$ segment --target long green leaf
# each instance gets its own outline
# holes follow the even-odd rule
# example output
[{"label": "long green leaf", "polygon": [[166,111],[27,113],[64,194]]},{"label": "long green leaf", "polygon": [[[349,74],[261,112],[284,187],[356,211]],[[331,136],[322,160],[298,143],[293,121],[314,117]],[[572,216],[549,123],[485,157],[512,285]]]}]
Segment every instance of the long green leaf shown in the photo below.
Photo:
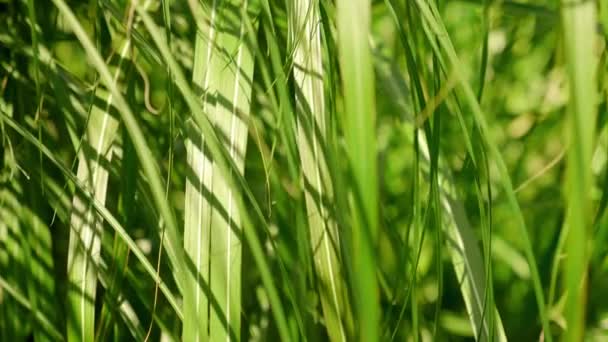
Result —
[{"label": "long green leaf", "polygon": [[[187,179],[186,192],[184,242],[185,250],[195,266],[190,276],[194,289],[193,298],[185,298],[186,305],[194,305],[197,316],[184,322],[184,340],[215,340],[238,339],[240,335],[241,265],[240,217],[234,199],[238,194],[229,188],[219,168],[205,152],[205,135],[191,126],[187,143],[188,164],[191,169],[192,178]],[[243,173],[247,139],[246,117],[249,111],[253,71],[253,55],[248,44],[244,41],[245,29],[240,13],[237,9],[248,6],[247,1],[223,1],[213,0],[209,6],[202,6],[202,18],[197,18],[199,29],[196,40],[193,81],[202,91],[203,111],[192,115],[208,115],[208,119],[215,124],[221,140],[238,168],[238,172]]]},{"label": "long green leaf", "polygon": [[[67,25],[71,28],[87,53],[92,65],[96,68],[104,85],[109,89],[113,97],[113,101],[119,112],[135,148],[139,161],[150,187],[153,201],[166,227],[167,242],[165,246],[173,271],[174,277],[183,295],[187,295],[190,290],[185,283],[186,265],[176,220],[165,198],[164,190],[157,166],[152,153],[146,142],[141,129],[126,101],[117,87],[109,70],[103,59],[72,12],[63,0],[53,0],[54,3],[66,20]],[[184,316],[194,316],[189,312],[184,312]]]},{"label": "long green leaf", "polygon": [[[238,196],[232,196],[241,215],[243,230],[243,235],[247,241],[268,296],[281,340],[289,340],[289,332],[283,307],[260,242],[244,204],[243,199]],[[194,120],[201,131],[205,136],[205,141],[214,160],[215,165],[221,170],[221,174],[225,176],[230,188],[235,189],[236,184],[241,185],[241,190],[247,193],[247,198],[253,198],[240,172],[232,172],[239,169],[218,137],[207,115],[194,115]],[[158,28],[144,11],[138,9],[143,21],[168,65],[174,77],[174,82],[184,97],[189,108],[194,113],[204,113],[202,106],[188,85],[178,65],[162,37]],[[259,219],[264,219],[257,205],[253,203],[254,212]]]},{"label": "long green leaf", "polygon": [[336,221],[329,206],[333,203],[333,190],[322,148],[326,143],[325,137],[327,117],[324,98],[321,41],[321,24],[319,18],[319,9],[316,1],[306,0],[297,0],[292,2],[290,21],[291,25],[292,43],[294,47],[294,69],[293,73],[296,86],[297,118],[297,137],[304,178],[303,179],[311,241],[317,278],[317,287],[320,294],[327,330],[332,341],[346,341],[352,334],[352,326],[350,308],[344,283],[344,272],[341,265],[340,238]]},{"label": "long green leaf", "polygon": [[[448,239],[447,243],[454,269],[457,277],[473,330],[478,341],[507,341],[506,336],[497,310],[493,305],[489,305],[486,299],[487,283],[484,261],[481,255],[477,239],[467,217],[463,203],[459,201],[454,189],[454,182],[448,170],[442,166],[439,182],[441,186],[440,192],[444,226]],[[426,159],[430,160],[429,149],[424,136],[420,136],[422,153]],[[495,327],[491,330],[488,310],[496,311]],[[494,331],[494,336],[490,337],[491,331]]]},{"label": "long green leaf", "polygon": [[567,157],[567,181],[566,190],[568,206],[567,220],[568,234],[565,283],[567,291],[566,311],[567,327],[567,340],[572,341],[583,340],[585,329],[585,318],[587,290],[587,267],[589,255],[587,245],[587,241],[593,222],[591,191],[593,183],[593,174],[591,166],[597,111],[597,100],[596,75],[598,64],[596,53],[596,27],[597,21],[596,4],[592,2],[575,3],[568,1],[562,1],[562,15],[564,43],[570,91],[568,124],[569,146]]},{"label": "long green leaf", "polygon": [[[530,269],[530,273],[536,301],[544,332],[549,330],[549,322],[544,293],[533,249],[523,214],[515,194],[514,189],[507,166],[497,145],[492,139],[488,125],[475,93],[466,79],[462,69],[461,63],[445,27],[438,13],[436,6],[433,2],[422,0],[416,0],[417,5],[424,20],[428,25],[427,35],[432,35],[428,40],[432,42],[433,48],[437,56],[443,56],[444,52],[448,62],[441,60],[442,64],[451,72],[459,83],[459,88],[464,100],[470,107],[473,119],[479,128],[481,137],[488,148],[490,156],[498,169],[499,181],[506,195],[508,203],[513,214],[513,218],[518,228],[524,244],[524,250]],[[552,340],[551,335],[546,333],[545,337],[548,342]]]},{"label": "long green leaf", "polygon": [[[91,204],[98,213],[115,231],[122,240],[130,249],[133,254],[142,265],[146,272],[154,282],[160,283],[160,288],[177,315],[179,319],[183,319],[182,309],[178,306],[175,298],[161,278],[157,275],[155,270],[141,250],[115,217],[111,214],[105,206],[95,199],[92,193],[88,191],[86,186],[64,165],[60,162],[48,148],[40,143],[33,135],[22,128],[22,127],[0,110],[0,117],[3,123],[6,123],[29,142],[42,152],[42,154],[50,160],[53,165],[57,167],[66,178],[76,186],[77,190],[81,192]],[[52,189],[57,188],[57,186],[51,186],[49,182],[45,184]]]},{"label": "long green leaf", "polygon": [[360,340],[365,341],[374,341],[379,337],[378,325],[380,320],[374,246],[378,223],[378,210],[377,171],[374,80],[370,47],[368,43],[371,17],[371,2],[367,0],[338,0],[336,9],[337,17],[339,61],[342,80],[344,101],[344,132],[346,140],[346,149],[352,175],[351,206],[353,212],[352,223],[352,245],[351,249],[353,286]]},{"label": "long green leaf", "polygon": [[[94,339],[95,311],[95,302],[97,282],[97,275],[90,259],[97,263],[100,257],[100,241],[103,228],[101,217],[93,211],[90,203],[77,192],[73,199],[73,211],[70,221],[70,225],[73,229],[70,235],[68,258],[68,276],[70,283],[68,294],[69,307],[67,324],[68,339],[76,341],[90,341]],[[109,172],[103,165],[109,163],[112,157],[112,150],[111,146],[118,128],[118,121],[109,112],[112,105],[113,96],[109,94],[106,99],[105,108],[93,107],[88,123],[84,144],[79,154],[79,162],[77,176],[80,181],[85,184],[99,202],[104,203],[106,198]],[[120,53],[121,63],[129,50],[131,44],[125,43]],[[121,69],[119,64],[112,81],[116,85]]]}]

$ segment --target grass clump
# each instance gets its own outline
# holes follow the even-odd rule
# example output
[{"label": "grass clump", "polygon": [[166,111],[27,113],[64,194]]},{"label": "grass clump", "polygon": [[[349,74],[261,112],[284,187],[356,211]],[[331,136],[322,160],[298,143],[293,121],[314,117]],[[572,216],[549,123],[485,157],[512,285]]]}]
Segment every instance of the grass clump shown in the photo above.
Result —
[{"label": "grass clump", "polygon": [[188,0],[49,2],[0,0],[0,19],[7,26],[0,36],[0,340],[196,340],[325,340],[334,341],[423,340],[600,340],[607,335],[605,295],[608,189],[606,110],[606,10],[603,3],[458,1]]}]

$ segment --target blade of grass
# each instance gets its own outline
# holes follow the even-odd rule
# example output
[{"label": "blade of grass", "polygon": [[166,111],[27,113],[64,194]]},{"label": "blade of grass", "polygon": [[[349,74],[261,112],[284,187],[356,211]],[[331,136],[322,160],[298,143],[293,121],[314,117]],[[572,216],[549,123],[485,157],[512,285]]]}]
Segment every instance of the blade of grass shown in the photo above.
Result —
[{"label": "blade of grass", "polygon": [[39,142],[37,138],[25,130],[16,122],[0,109],[0,118],[19,134],[41,151],[42,154],[50,160],[53,165],[57,167],[66,178],[75,185],[78,191],[82,192],[86,200],[89,201],[94,208],[101,216],[116,232],[142,265],[147,273],[155,282],[160,284],[160,288],[163,293],[175,312],[179,319],[183,319],[183,314],[181,309],[177,304],[177,300],[160,277],[156,274],[156,270],[149,262],[144,254],[119,222],[109,211],[105,206],[98,201],[88,189],[64,164],[60,162],[50,150]]},{"label": "blade of grass", "polygon": [[[196,318],[192,327],[188,321],[184,326],[184,335],[196,340],[209,338],[213,340],[238,339],[240,335],[240,267],[241,263],[240,230],[240,217],[233,199],[237,195],[227,185],[219,169],[204,152],[205,136],[195,129],[191,129],[191,135],[188,139],[188,161],[195,179],[188,180],[186,188],[185,235],[185,249],[195,265],[191,280],[197,288],[192,299],[186,301],[195,305]],[[249,112],[253,66],[253,55],[244,39],[245,32],[239,10],[248,6],[248,1],[215,1],[209,7],[203,6],[203,18],[198,19],[201,30],[197,33],[194,61],[194,82],[203,92],[203,112],[194,115],[208,115],[209,120],[215,124],[224,144],[240,173],[244,172],[244,156],[246,151],[247,135],[246,116]],[[209,285],[209,293],[205,293],[204,288],[199,282]],[[210,301],[218,302],[210,310]]]},{"label": "blade of grass", "polygon": [[[461,63],[455,51],[449,36],[434,3],[421,0],[415,0],[423,19],[428,23],[430,31],[426,31],[427,36],[433,34],[429,39],[437,56],[443,55],[441,50],[445,53],[450,70],[458,81],[463,99],[469,106],[474,120],[480,131],[480,135],[488,148],[489,155],[494,162],[498,170],[500,183],[506,195],[508,203],[514,216],[514,220],[520,231],[520,235],[522,239],[527,260],[530,266],[531,276],[535,297],[542,325],[543,331],[550,331],[548,316],[545,299],[536,261],[523,214],[514,191],[513,185],[506,164],[496,143],[492,140],[487,122],[474,92],[464,76],[460,67]],[[549,333],[544,336],[550,342],[552,339]],[[433,43],[436,38],[439,45]]]},{"label": "blade of grass", "polygon": [[352,221],[352,245],[351,249],[352,265],[351,272],[357,316],[358,338],[363,341],[376,341],[379,335],[378,326],[380,318],[374,247],[377,234],[378,210],[376,144],[374,81],[371,53],[368,41],[371,17],[371,3],[367,0],[338,0],[336,6],[340,73],[342,79],[344,102],[344,129],[347,155],[352,173],[351,206],[353,214]]},{"label": "blade of grass", "polygon": [[291,37],[294,48],[294,68],[293,73],[296,86],[297,119],[297,138],[304,177],[303,186],[305,193],[311,244],[313,252],[318,284],[327,331],[332,341],[346,341],[352,334],[352,325],[343,272],[340,260],[340,238],[335,219],[329,206],[333,201],[333,191],[322,146],[326,144],[325,134],[327,122],[324,99],[321,41],[321,26],[317,1],[297,0],[292,2],[290,22]]},{"label": "blade of grass", "polygon": [[[442,159],[439,155],[439,146],[437,141],[429,147],[425,139],[431,132],[425,129],[424,133],[420,131],[417,141],[425,161],[430,164],[428,173],[435,191],[439,190],[437,208],[443,208],[440,220],[448,238],[448,250],[459,281],[461,290],[474,332],[479,339],[486,339],[492,335],[497,340],[505,340],[506,336],[499,316],[493,324],[487,310],[495,310],[490,290],[491,282],[490,267],[481,267],[481,255],[477,240],[464,211],[464,205],[459,201],[453,188],[454,184],[449,171],[443,164]],[[405,50],[409,75],[417,76],[418,69],[405,31],[398,18],[397,12],[390,1],[384,0],[390,11],[399,33],[401,42]],[[422,85],[418,77],[411,77],[418,95],[418,102],[414,98],[415,111],[419,111],[434,104],[427,104],[422,93]],[[442,112],[436,112],[433,119],[434,123],[433,130],[438,127],[438,117]],[[449,79],[444,87],[449,90],[453,80]],[[489,252],[485,250],[486,263],[489,264]],[[412,129],[406,124],[408,132]],[[484,242],[484,248],[490,246]],[[396,97],[400,94],[389,94]],[[468,141],[467,146],[473,146]],[[485,205],[481,203],[480,210]],[[487,292],[489,297],[485,298]]]},{"label": "blade of grass", "polygon": [[[98,264],[100,256],[100,242],[103,226],[101,219],[92,209],[90,204],[77,193],[73,197],[73,213],[70,220],[70,225],[73,229],[70,234],[68,257],[68,279],[73,285],[68,288],[68,299],[69,303],[67,324],[68,340],[90,341],[94,339],[95,311],[95,302],[97,282],[96,270],[90,263],[90,258]],[[82,148],[79,154],[79,160],[77,176],[80,181],[85,184],[99,202],[105,203],[109,172],[103,165],[104,161],[109,162],[113,156],[111,146],[118,128],[118,121],[109,113],[113,98],[111,94],[107,97],[104,110],[94,105],[89,119]],[[122,61],[129,51],[130,43],[124,43],[120,55],[120,61],[113,78],[115,87],[120,73]]]},{"label": "blade of grass", "polygon": [[[76,185],[77,191],[82,192],[82,196],[91,203],[101,217],[109,223],[115,230],[117,234],[141,262],[148,273],[155,277],[154,269],[147,261],[139,249],[115,219],[102,204],[98,202],[79,180],[53,156],[49,150],[41,144],[37,138],[23,130],[16,123],[5,116],[2,111],[2,119],[37,148],[45,156],[49,158],[54,165],[58,167],[67,178]],[[109,307],[112,315],[120,315],[119,319],[126,324],[133,338],[137,340],[143,340],[144,334],[137,315],[129,301],[120,290],[112,290],[112,276],[110,270],[103,262],[97,264],[93,259],[89,260],[98,271],[98,278],[105,289],[104,304]],[[58,213],[64,222],[69,222],[68,213],[71,206],[69,197],[60,186],[49,178],[45,176],[44,183],[48,191],[44,194],[50,197],[59,207]],[[160,288],[166,295],[168,301],[175,309],[177,316],[181,319],[182,315],[172,295],[160,279],[155,279],[155,283],[160,283]],[[137,292],[144,303],[148,300],[145,293]],[[154,318],[161,326],[165,325],[161,319],[153,313]],[[37,170],[31,175],[35,177],[43,177]],[[106,243],[105,250],[111,250],[111,246]]]},{"label": "blade of grass", "polygon": [[565,55],[566,59],[570,90],[568,128],[569,148],[567,156],[567,181],[566,190],[568,206],[567,220],[568,230],[565,280],[567,295],[565,311],[567,323],[567,341],[583,340],[585,329],[585,318],[587,290],[588,239],[592,224],[592,201],[590,196],[593,184],[593,174],[591,166],[597,110],[596,72],[598,65],[598,59],[596,55],[596,27],[597,23],[596,4],[592,2],[573,2],[563,0],[561,6]]},{"label": "blade of grass", "polygon": [[[244,236],[250,248],[268,296],[279,335],[282,340],[290,340],[290,336],[285,314],[283,307],[260,242],[244,204],[243,199],[239,196],[233,196],[241,217]],[[235,189],[238,183],[240,190],[246,193],[248,199],[253,199],[246,183],[239,172],[230,172],[238,169],[234,162],[216,134],[211,122],[206,115],[194,115],[194,120],[203,134],[211,155],[215,158],[214,162],[225,177],[230,188]],[[175,84],[183,96],[192,113],[204,113],[201,104],[189,86],[177,63],[168,48],[159,30],[147,13],[138,8],[140,14],[146,27],[150,33],[173,75]],[[261,221],[266,222],[257,204],[253,200],[253,211]]]},{"label": "blade of grass", "polygon": [[[145,140],[141,128],[124,98],[114,83],[112,76],[103,59],[72,12],[63,0],[53,0],[55,5],[66,20],[66,24],[71,28],[85,50],[92,64],[99,73],[103,83],[110,91],[114,99],[114,103],[119,112],[135,148],[138,158],[151,190],[153,201],[162,219],[166,226],[167,238],[166,250],[170,261],[174,277],[182,294],[188,295],[190,290],[184,282],[186,273],[185,269],[186,265],[180,241],[180,236],[175,217],[169,205],[165,199],[164,189],[156,163],[152,157],[153,155]],[[193,313],[184,311],[184,316],[193,317]],[[138,8],[139,10],[144,11],[144,9]]]},{"label": "blade of grass", "polygon": [[[115,281],[111,268],[102,264],[99,275],[100,283],[107,289],[104,298],[104,308],[111,308],[109,314],[117,321],[122,320],[129,328],[132,336],[137,340],[143,340],[143,333],[140,326],[138,317],[133,314],[132,305],[124,298],[130,298],[125,296],[125,283],[120,284]],[[46,176],[44,180],[46,189],[45,195],[53,208],[57,211],[57,215],[62,222],[69,222],[70,197],[58,183]],[[128,278],[128,287],[133,287],[133,292],[135,292],[148,311],[152,311],[152,299],[148,294],[149,292],[143,290],[137,280],[141,280],[141,277],[135,277],[129,268],[124,268],[122,276]],[[167,296],[167,300],[173,308],[177,308],[175,300],[167,289],[165,284],[154,278],[155,272],[152,266],[144,259],[143,265],[145,270],[152,275],[152,279]],[[133,241],[124,241],[122,233],[122,226],[115,228],[117,238],[135,255],[141,258],[141,251],[136,249],[132,251]],[[103,218],[111,225],[117,220],[109,215],[107,211],[99,210]],[[160,327],[167,331],[167,324],[156,313],[151,312]],[[115,245],[110,245],[107,239],[102,244],[102,248],[107,251],[112,250]],[[181,319],[182,315],[180,310],[176,310],[177,319]],[[117,255],[113,257],[119,265],[123,267]],[[79,191],[84,191],[80,184],[74,183]],[[97,339],[105,340],[102,331]],[[69,181],[75,181],[75,176],[68,176]],[[96,210],[102,206],[98,203],[94,204]],[[41,149],[42,154],[46,157],[46,149]],[[91,198],[91,193],[84,193],[87,198]],[[39,177],[35,173],[33,177]]]},{"label": "blade of grass", "polygon": [[[30,278],[29,267],[33,264],[29,258],[27,237],[28,223],[23,221],[23,211],[20,205],[22,201],[23,189],[18,179],[22,176],[13,174],[0,188],[0,273],[11,287],[31,292],[31,284],[34,280]],[[40,327],[42,322],[33,317],[30,312],[35,315],[39,314],[44,315],[39,306],[34,306],[22,295],[17,297],[9,290],[3,291],[1,307],[7,307],[4,313],[6,336],[18,340],[24,340],[32,329]],[[42,329],[41,333],[46,333],[49,329]],[[27,302],[27,308],[21,302]]]},{"label": "blade of grass", "polygon": [[[211,202],[205,193],[211,193],[213,164],[203,151],[204,136],[200,135],[195,129],[189,129],[186,145],[188,166],[194,179],[186,179],[185,200],[184,245],[185,252],[195,266],[194,270],[188,275],[194,290],[192,298],[185,298],[185,305],[194,305],[193,311],[197,314],[193,319],[184,321],[182,336],[186,339],[196,341],[208,339],[210,301],[207,296],[213,295],[203,289],[210,287],[209,255],[211,212]],[[219,81],[215,77],[212,61],[217,54],[214,47],[216,35],[217,0],[213,0],[210,8],[199,6],[199,11],[195,15],[198,27],[195,44],[193,79],[203,92],[203,109],[210,113],[215,103],[211,100],[215,95],[210,87],[211,83],[215,88]]]}]

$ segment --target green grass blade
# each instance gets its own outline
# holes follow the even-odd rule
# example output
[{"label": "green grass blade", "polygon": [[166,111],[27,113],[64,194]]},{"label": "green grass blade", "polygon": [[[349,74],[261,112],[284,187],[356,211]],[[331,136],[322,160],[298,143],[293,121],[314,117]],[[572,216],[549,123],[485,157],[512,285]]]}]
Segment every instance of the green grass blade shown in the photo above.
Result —
[{"label": "green grass blade", "polygon": [[[477,238],[467,218],[463,204],[454,197],[445,186],[441,192],[444,221],[444,228],[447,234],[448,242],[448,248],[456,275],[474,333],[478,341],[506,341],[506,335],[498,312],[492,302],[488,302],[486,295],[488,285],[484,262],[478,246]],[[490,310],[495,312],[494,319],[490,321]],[[447,176],[444,171],[443,176]],[[493,329],[490,324],[494,325]]]},{"label": "green grass blade", "polygon": [[[160,277],[156,273],[155,269],[121,224],[108,210],[103,204],[96,200],[92,193],[87,190],[88,188],[66,167],[61,163],[47,147],[41,144],[37,138],[25,130],[3,112],[0,109],[0,118],[19,134],[38,149],[40,150],[42,154],[50,160],[53,165],[57,167],[66,178],[75,185],[78,190],[82,192],[86,199],[117,234],[130,249],[133,254],[153,281],[160,284],[160,289],[174,310],[179,319],[183,319],[183,314],[181,309],[177,304],[177,300]],[[52,187],[48,182],[46,186],[59,192],[58,186]]]},{"label": "green grass blade", "polygon": [[[91,63],[97,70],[103,83],[110,91],[113,97],[115,106],[119,112],[135,148],[138,158],[151,190],[152,198],[161,218],[166,225],[167,239],[165,246],[173,271],[174,277],[182,293],[187,295],[190,289],[184,286],[185,273],[185,261],[180,236],[175,217],[169,205],[165,199],[165,191],[159,173],[157,164],[152,157],[153,155],[145,140],[143,133],[135,117],[121,93],[114,83],[113,78],[103,59],[72,12],[63,0],[53,0],[54,3],[64,17],[67,25],[71,28],[87,53]],[[192,316],[190,312],[185,312],[185,316]]]},{"label": "green grass blade", "polygon": [[[103,228],[102,220],[92,209],[90,203],[83,198],[79,193],[75,193],[73,200],[73,211],[70,221],[71,229],[68,256],[68,277],[71,283],[68,289],[68,340],[90,341],[94,339],[95,327],[95,302],[97,282],[96,268],[91,264],[99,263],[100,253],[100,241]],[[113,97],[109,94],[103,109],[93,106],[86,131],[84,144],[79,154],[79,161],[77,175],[78,179],[86,185],[100,203],[105,203],[106,198],[109,172],[103,165],[112,159],[112,150],[111,146],[118,128],[118,121],[109,113]],[[121,62],[126,56],[131,44],[125,43],[120,54]],[[119,65],[113,78],[114,86],[116,85],[121,69]]]},{"label": "green grass blade", "polygon": [[347,153],[352,173],[352,192],[351,205],[353,213],[352,230],[352,275],[357,317],[357,324],[359,328],[359,339],[363,341],[375,341],[379,335],[378,326],[380,318],[374,247],[377,233],[378,211],[375,110],[374,79],[370,47],[368,42],[371,17],[371,3],[367,0],[339,0],[336,7],[337,18],[339,61],[342,80],[344,101],[344,114],[343,119]]},{"label": "green grass blade", "polygon": [[[192,171],[193,179],[188,179],[186,184],[185,227],[185,250],[195,266],[190,280],[197,289],[186,302],[195,305],[196,319],[184,322],[184,338],[196,340],[209,338],[213,340],[238,339],[240,335],[240,268],[241,262],[240,217],[233,199],[237,194],[228,187],[220,170],[205,153],[205,135],[193,127],[187,142],[188,162]],[[247,7],[247,1],[214,1],[209,5],[202,8],[203,18],[198,18],[200,30],[197,34],[194,61],[194,82],[202,91],[203,111],[194,115],[208,115],[209,120],[215,124],[225,147],[240,172],[244,172],[244,161],[247,139],[246,117],[249,111],[253,69],[253,55],[244,39],[245,31],[238,9]],[[206,285],[209,289],[208,294],[203,290]]]},{"label": "green grass blade", "polygon": [[[196,316],[184,321],[182,335],[185,340],[199,341],[208,339],[210,302],[208,296],[213,295],[203,289],[209,288],[210,279],[209,260],[210,227],[211,219],[211,204],[204,192],[211,193],[213,165],[211,160],[204,152],[204,138],[195,128],[189,128],[186,144],[188,168],[193,179],[186,179],[185,203],[184,248],[187,256],[195,267],[188,275],[194,291],[191,298],[185,298],[184,305],[193,305]],[[196,35],[193,78],[195,83],[204,91],[203,100],[203,108],[207,111],[212,110],[214,103],[206,99],[215,95],[207,90],[211,85],[216,86],[219,81],[213,73],[212,62],[216,58],[215,39],[216,35],[217,1],[213,0],[209,7],[199,7],[200,16],[195,16],[199,28]]]},{"label": "green grass blade", "polygon": [[341,265],[340,239],[336,220],[329,205],[333,202],[333,190],[322,148],[327,142],[325,138],[326,126],[328,121],[324,100],[322,55],[321,46],[321,24],[319,18],[319,9],[316,1],[304,0],[297,0],[292,3],[291,14],[291,25],[292,43],[294,47],[294,77],[296,86],[297,118],[297,137],[304,176],[303,187],[305,191],[308,221],[318,284],[327,330],[332,341],[346,341],[352,334],[352,326],[350,308],[344,283],[344,272]]},{"label": "green grass blade", "polygon": [[[505,193],[509,205],[523,241],[525,254],[530,267],[530,273],[539,314],[544,332],[549,330],[549,322],[544,293],[533,249],[523,214],[516,196],[507,166],[496,143],[492,140],[486,119],[477,100],[476,95],[467,81],[461,69],[461,64],[444,25],[438,15],[438,11],[434,3],[421,0],[416,0],[421,15],[428,24],[433,36],[429,37],[429,41],[438,41],[438,45],[432,45],[437,55],[445,54],[447,58],[447,66],[459,83],[463,99],[470,107],[475,122],[479,128],[481,136],[488,148],[490,156],[498,169],[499,181]],[[548,342],[552,340],[551,335],[546,333],[545,337]]]},{"label": "green grass blade", "polygon": [[[267,261],[259,239],[255,231],[248,213],[245,209],[244,203],[240,196],[233,196],[241,216],[243,228],[243,234],[248,244],[266,290],[280,338],[284,340],[289,340],[289,331],[285,317],[285,313]],[[206,115],[194,115],[194,121],[205,136],[205,141],[216,166],[221,170],[221,174],[227,177],[226,180],[231,188],[236,189],[235,185],[239,184],[242,191],[246,192],[248,198],[252,198],[245,182],[240,173],[230,171],[239,169],[234,162],[215,132],[209,119]],[[158,28],[147,14],[139,9],[140,14],[146,27],[150,33],[173,75],[175,84],[184,97],[187,104],[192,113],[204,113],[202,106],[189,86],[178,65],[160,34]],[[264,221],[259,208],[254,204],[254,213]]]},{"label": "green grass blade", "polygon": [[573,3],[569,1],[562,1],[562,16],[564,44],[564,52],[566,58],[570,92],[568,126],[569,149],[567,156],[567,181],[566,190],[568,206],[567,220],[568,230],[565,282],[567,294],[565,313],[567,324],[567,341],[583,340],[585,331],[585,318],[587,290],[588,239],[592,224],[592,200],[590,196],[593,184],[593,174],[591,166],[597,111],[597,102],[596,73],[598,65],[598,59],[596,55],[596,42],[598,38],[595,33],[597,21],[596,6],[593,2]]}]

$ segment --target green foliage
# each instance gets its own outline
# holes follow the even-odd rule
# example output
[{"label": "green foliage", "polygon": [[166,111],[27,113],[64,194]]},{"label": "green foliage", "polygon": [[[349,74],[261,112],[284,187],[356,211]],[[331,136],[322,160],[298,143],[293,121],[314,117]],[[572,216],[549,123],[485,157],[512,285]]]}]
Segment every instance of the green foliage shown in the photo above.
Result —
[{"label": "green foliage", "polygon": [[606,49],[608,10],[603,2],[502,1],[294,0],[109,0],[69,1],[0,0],[0,7],[0,103],[0,341],[188,340],[378,341],[383,340],[606,340],[608,278],[608,155]]}]

